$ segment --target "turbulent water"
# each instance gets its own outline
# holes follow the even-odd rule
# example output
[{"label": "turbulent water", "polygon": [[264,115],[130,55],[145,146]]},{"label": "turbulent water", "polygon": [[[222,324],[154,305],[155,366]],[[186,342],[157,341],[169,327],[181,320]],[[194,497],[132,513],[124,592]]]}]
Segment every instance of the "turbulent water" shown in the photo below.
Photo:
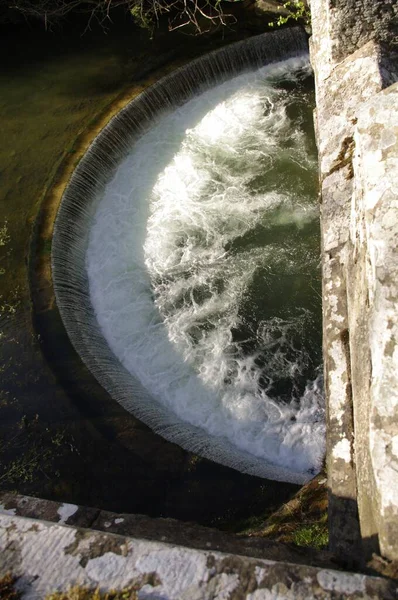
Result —
[{"label": "turbulent water", "polygon": [[307,85],[309,66],[305,58],[296,58],[235,77],[194,98],[174,112],[162,115],[134,146],[106,188],[92,224],[86,260],[92,304],[104,336],[116,356],[158,401],[183,420],[255,457],[298,473],[316,473],[324,453],[324,412],[320,370],[321,363],[319,273],[319,238],[316,199],[317,166],[311,126],[311,93]]}]

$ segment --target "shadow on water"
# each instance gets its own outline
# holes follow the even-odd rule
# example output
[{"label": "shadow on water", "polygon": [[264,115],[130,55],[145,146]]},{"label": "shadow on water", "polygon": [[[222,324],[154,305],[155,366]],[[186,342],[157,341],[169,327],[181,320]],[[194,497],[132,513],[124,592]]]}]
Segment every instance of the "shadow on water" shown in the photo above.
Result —
[{"label": "shadow on water", "polygon": [[[119,511],[142,513],[154,516],[166,516],[208,524],[228,527],[228,523],[264,511],[264,507],[274,507],[289,498],[299,487],[291,484],[270,482],[246,475],[195,456],[168,442],[156,434],[117,404],[96,381],[83,364],[70,344],[57,309],[35,316],[35,325],[42,335],[42,350],[56,374],[57,382],[67,393],[83,418],[88,420],[95,430],[95,441],[90,439],[91,448],[86,457],[80,456],[81,466],[79,470],[84,488],[80,492],[84,499],[83,504],[100,506]],[[91,472],[90,480],[100,479],[95,490],[89,484],[86,473],[89,464]],[[78,498],[74,494],[73,500],[78,503]]]}]

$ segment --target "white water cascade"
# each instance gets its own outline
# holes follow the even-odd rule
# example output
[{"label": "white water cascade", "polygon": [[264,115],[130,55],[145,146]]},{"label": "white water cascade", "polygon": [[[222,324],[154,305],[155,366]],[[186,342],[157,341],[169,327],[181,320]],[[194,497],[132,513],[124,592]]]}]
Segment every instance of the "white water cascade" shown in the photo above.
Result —
[{"label": "white water cascade", "polygon": [[[243,72],[196,94],[177,106],[166,106],[153,117],[149,126],[129,144],[104,185],[95,189],[95,200],[84,218],[84,243],[78,242],[78,258],[83,264],[84,298],[90,299],[89,316],[98,324],[93,333],[69,333],[79,351],[84,344],[83,357],[103,385],[124,405],[167,438],[191,450],[255,475],[301,483],[318,471],[323,460],[325,431],[323,398],[320,373],[319,302],[312,284],[318,278],[316,179],[317,165],[299,105],[307,101],[299,87],[310,72],[307,57],[302,55]],[[110,361],[95,356],[96,339],[102,335],[113,356]],[[60,261],[54,253],[54,270]]]}]

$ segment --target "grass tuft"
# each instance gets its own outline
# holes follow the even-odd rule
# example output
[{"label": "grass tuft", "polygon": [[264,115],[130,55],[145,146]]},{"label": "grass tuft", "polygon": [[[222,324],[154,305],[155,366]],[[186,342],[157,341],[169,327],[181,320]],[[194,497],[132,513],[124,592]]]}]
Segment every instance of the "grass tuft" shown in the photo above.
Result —
[{"label": "grass tuft", "polygon": [[271,515],[258,516],[245,522],[238,533],[244,535],[268,538],[286,544],[292,544],[299,546],[312,547],[318,550],[328,548],[328,518],[327,509],[328,505],[326,479],[325,473],[321,473],[301,489],[292,499]]},{"label": "grass tuft", "polygon": [[295,531],[292,535],[292,543],[298,546],[312,547],[316,549],[322,549],[327,547],[329,539],[328,529],[326,524],[314,523],[315,524],[305,525]]}]

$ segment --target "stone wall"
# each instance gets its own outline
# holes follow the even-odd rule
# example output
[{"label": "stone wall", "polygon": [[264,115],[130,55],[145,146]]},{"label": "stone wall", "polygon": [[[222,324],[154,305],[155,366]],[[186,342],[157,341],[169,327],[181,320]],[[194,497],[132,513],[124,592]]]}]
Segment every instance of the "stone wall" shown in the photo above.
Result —
[{"label": "stone wall", "polygon": [[331,548],[367,561],[375,551],[392,560],[398,560],[398,270],[398,85],[398,62],[394,44],[398,31],[398,2],[386,0],[311,0],[313,30],[311,56],[316,78],[316,130],[320,163],[325,376],[328,411],[328,432],[327,451]]},{"label": "stone wall", "polygon": [[[349,249],[350,253],[348,297],[349,322],[352,353],[352,383],[354,394],[354,410],[356,459],[358,467],[366,464],[366,477],[359,477],[358,488],[364,535],[378,535],[383,554],[391,558],[398,558],[398,346],[398,303],[398,84],[394,84],[365,102],[357,112],[357,122],[354,133],[353,169],[355,173],[350,230]],[[372,523],[373,530],[365,530],[367,523]]]},{"label": "stone wall", "polygon": [[271,560],[266,551],[260,559],[216,551],[212,549],[202,550],[157,541],[153,541],[64,525],[79,509],[71,505],[64,505],[59,510],[60,522],[56,523],[16,516],[13,509],[0,510],[0,580],[8,573],[12,573],[16,588],[6,596],[11,598],[15,592],[20,594],[23,600],[40,600],[57,591],[64,594],[73,586],[94,589],[123,591],[123,597],[140,600],[301,600],[355,599],[380,598],[391,600],[396,597],[396,583],[391,580],[321,567],[315,567]]},{"label": "stone wall", "polygon": [[[254,558],[265,558],[279,562],[313,566],[324,569],[346,569],[345,563],[327,551],[305,547],[291,546],[261,537],[237,535],[206,527],[169,518],[154,518],[139,514],[115,513],[97,508],[58,502],[0,491],[0,514],[62,525],[66,525],[80,529],[88,529],[143,540],[160,542],[177,547],[188,547],[193,549],[243,555]],[[2,562],[0,553],[0,567]]]},{"label": "stone wall", "polygon": [[394,0],[325,0],[323,1],[333,60],[337,62],[344,59],[366,43],[371,40],[388,43],[396,43],[398,39],[398,3]]}]

